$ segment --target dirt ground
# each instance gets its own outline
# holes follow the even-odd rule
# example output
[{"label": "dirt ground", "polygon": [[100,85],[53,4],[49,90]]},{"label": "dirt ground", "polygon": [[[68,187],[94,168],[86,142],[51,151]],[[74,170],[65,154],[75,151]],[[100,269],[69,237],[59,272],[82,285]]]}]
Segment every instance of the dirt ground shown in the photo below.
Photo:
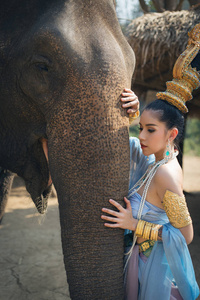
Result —
[{"label": "dirt ground", "polygon": [[[0,300],[70,300],[63,262],[60,237],[60,228],[58,210],[57,197],[50,198],[47,214],[43,218],[38,214],[23,185],[23,181],[16,177],[13,186],[8,202],[6,213],[0,226]],[[193,220],[195,232],[195,236],[193,242],[189,247],[195,269],[197,280],[200,285],[200,261],[199,257],[200,237],[200,157],[185,157],[184,159],[184,187],[188,204]]]}]

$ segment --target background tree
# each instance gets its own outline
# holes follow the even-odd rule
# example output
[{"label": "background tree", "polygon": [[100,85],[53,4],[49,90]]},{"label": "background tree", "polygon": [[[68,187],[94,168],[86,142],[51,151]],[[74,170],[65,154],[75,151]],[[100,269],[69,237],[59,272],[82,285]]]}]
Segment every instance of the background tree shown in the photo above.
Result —
[{"label": "background tree", "polygon": [[134,19],[144,14],[151,12],[162,12],[167,10],[172,11],[177,11],[183,9],[188,9],[192,6],[200,3],[200,0],[115,0],[116,4],[116,9],[119,21],[122,26],[122,29],[126,29],[124,28]]},{"label": "background tree", "polygon": [[[116,0],[119,7],[129,14],[126,24],[122,24],[127,28],[124,31],[129,43],[134,50],[136,57],[136,67],[132,87],[139,97],[141,102],[141,107],[155,98],[156,90],[159,91],[165,90],[166,86],[166,81],[171,80],[173,66],[180,53],[184,51],[187,43],[187,33],[195,24],[200,22],[200,0]],[[188,118],[197,118],[195,124],[199,124],[200,112],[200,92],[199,90],[194,93],[194,100],[188,103],[189,111]],[[193,154],[199,155],[199,142],[193,143],[187,141],[191,138],[186,133],[186,151],[190,153],[190,147],[194,148],[194,143],[196,148]],[[130,134],[136,135],[137,129],[133,127],[130,131]],[[193,125],[193,122],[187,122],[187,128]],[[134,11],[132,22],[130,14]],[[180,145],[182,150],[184,145]],[[180,156],[180,161],[183,159]],[[134,18],[142,16],[136,19]]]},{"label": "background tree", "polygon": [[[172,11],[178,11],[182,9],[183,9],[184,1],[185,0],[150,0],[152,1],[139,0],[140,5],[144,13],[148,13],[152,11],[161,12],[163,12],[167,10]],[[190,6],[192,6],[200,3],[200,0],[189,0],[187,1]]]}]

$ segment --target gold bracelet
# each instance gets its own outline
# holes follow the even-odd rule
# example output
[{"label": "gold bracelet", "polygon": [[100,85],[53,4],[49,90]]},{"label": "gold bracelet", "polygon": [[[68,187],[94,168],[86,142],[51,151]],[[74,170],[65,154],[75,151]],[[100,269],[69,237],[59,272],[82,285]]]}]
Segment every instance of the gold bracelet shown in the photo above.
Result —
[{"label": "gold bracelet", "polygon": [[137,237],[142,237],[143,233],[143,232],[145,225],[146,222],[142,220],[139,220],[137,226],[136,225],[136,229],[135,233]]},{"label": "gold bracelet", "polygon": [[153,227],[157,225],[153,223],[151,223],[146,221],[146,225],[151,226],[149,227]]},{"label": "gold bracelet", "polygon": [[130,124],[140,116],[140,112],[138,109],[135,113],[131,114],[129,114],[129,124]]},{"label": "gold bracelet", "polygon": [[142,237],[145,239],[149,239],[151,230],[152,228],[152,226],[149,226],[147,222],[146,222],[144,230]]},{"label": "gold bracelet", "polygon": [[154,241],[157,241],[158,239],[158,232],[161,226],[161,225],[148,222],[140,219],[136,227],[136,231],[135,232],[137,237],[142,237],[142,238]]},{"label": "gold bracelet", "polygon": [[157,224],[156,226],[152,227],[150,238],[150,240],[152,240],[157,241],[158,237],[158,230],[159,228]]},{"label": "gold bracelet", "polygon": [[139,220],[136,228],[136,236],[141,237],[142,236],[145,224],[145,221],[141,220]]}]

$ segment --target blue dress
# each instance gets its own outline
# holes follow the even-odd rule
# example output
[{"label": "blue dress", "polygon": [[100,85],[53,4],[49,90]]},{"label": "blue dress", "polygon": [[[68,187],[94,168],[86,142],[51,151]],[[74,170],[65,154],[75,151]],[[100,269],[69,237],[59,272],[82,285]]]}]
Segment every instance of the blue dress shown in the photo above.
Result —
[{"label": "blue dress", "polygon": [[[199,294],[199,288],[195,278],[195,275],[191,258],[185,239],[179,229],[176,228],[171,225],[165,211],[146,201],[143,210],[141,219],[157,224],[163,225],[162,237],[162,241],[157,241],[154,246],[149,257],[145,262],[138,253],[138,246],[136,245],[131,255],[137,257],[138,271],[138,291],[132,297],[132,292],[127,299],[152,300],[171,300],[171,293],[172,285],[177,286],[181,297],[185,300],[193,300],[197,298]],[[130,189],[145,172],[149,164],[154,161],[154,157],[152,155],[148,161],[142,153],[139,140],[135,138],[130,138],[131,158],[130,181]],[[129,198],[131,204],[133,217],[136,218],[142,196],[136,193]],[[133,273],[127,271],[125,279],[130,288]],[[129,269],[131,262],[131,258],[126,268]],[[132,262],[134,259],[134,269],[135,265],[136,259],[132,257]],[[126,230],[125,234],[129,232]]]}]

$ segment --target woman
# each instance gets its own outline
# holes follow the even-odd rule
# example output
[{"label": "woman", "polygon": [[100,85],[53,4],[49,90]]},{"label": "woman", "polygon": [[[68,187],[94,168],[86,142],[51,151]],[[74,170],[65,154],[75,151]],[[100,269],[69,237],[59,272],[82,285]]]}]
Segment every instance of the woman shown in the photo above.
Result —
[{"label": "woman", "polygon": [[[177,148],[178,143],[182,137],[184,122],[183,113],[188,112],[184,102],[190,99],[192,89],[199,87],[199,73],[191,67],[191,63],[199,50],[197,43],[189,43],[184,55],[180,56],[175,65],[173,72],[175,79],[171,82],[167,82],[167,92],[157,94],[158,99],[149,104],[144,110],[140,119],[140,130],[139,139],[132,138],[130,142],[131,159],[130,182],[128,200],[125,196],[126,209],[110,198],[109,202],[119,210],[117,212],[103,207],[102,211],[107,214],[102,216],[106,227],[127,229],[134,234],[131,248],[130,246],[130,233],[126,235],[125,276],[126,299],[157,300],[181,299],[188,300],[196,299],[200,293],[196,281],[191,259],[187,246],[193,240],[193,230],[192,221],[189,214],[183,193],[183,181],[182,170],[176,158],[178,153]],[[130,90],[121,101],[126,102],[126,97],[133,102],[125,105],[129,108],[128,112],[133,113],[134,109],[138,110],[138,105],[134,95]],[[195,39],[200,31],[200,26],[190,33],[190,38]],[[200,40],[200,33],[197,38]]]}]

